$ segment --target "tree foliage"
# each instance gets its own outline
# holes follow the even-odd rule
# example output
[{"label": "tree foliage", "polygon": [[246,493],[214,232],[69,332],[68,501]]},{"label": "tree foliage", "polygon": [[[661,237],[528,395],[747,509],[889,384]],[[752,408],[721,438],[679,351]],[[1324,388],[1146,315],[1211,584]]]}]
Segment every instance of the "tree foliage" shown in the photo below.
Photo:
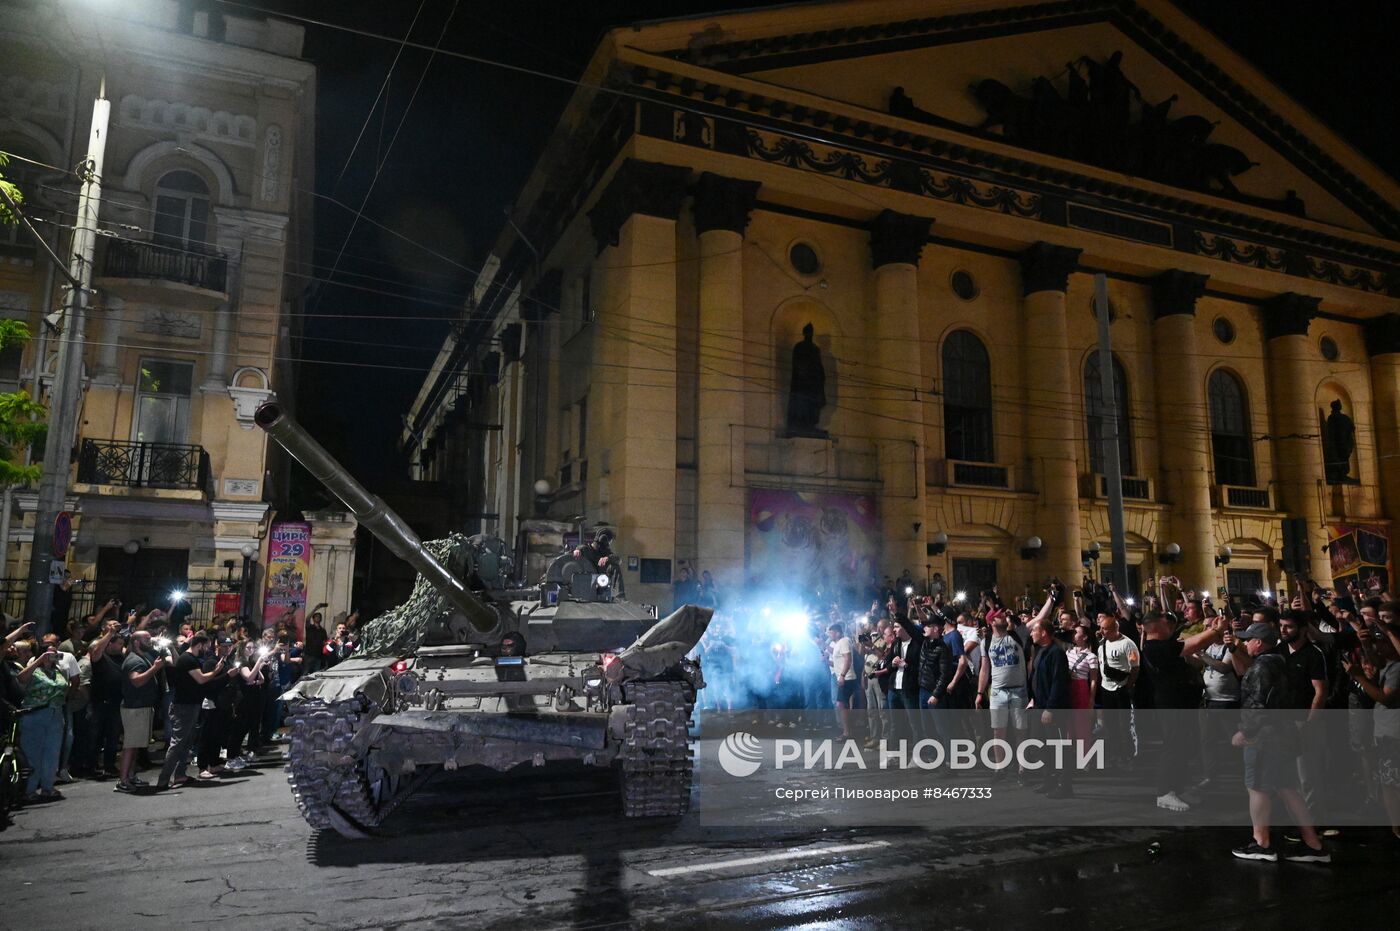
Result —
[{"label": "tree foliage", "polygon": [[[13,184],[0,175],[0,186],[17,206],[23,202],[22,192]],[[0,224],[12,225],[19,222],[19,218],[10,210],[9,205],[4,199],[0,197]],[[8,157],[0,152],[0,169],[8,165]]]},{"label": "tree foliage", "polygon": [[[38,480],[40,473],[39,465],[23,466],[19,464],[24,450],[46,434],[46,411],[42,405],[34,401],[26,390],[9,393],[0,393],[0,486],[29,484]],[[22,320],[0,319],[0,350],[30,337],[28,327]],[[4,199],[0,197],[0,224],[14,224],[20,222]],[[22,192],[0,175],[0,185],[17,205],[23,202]],[[0,154],[0,168],[7,164],[7,158]]]}]

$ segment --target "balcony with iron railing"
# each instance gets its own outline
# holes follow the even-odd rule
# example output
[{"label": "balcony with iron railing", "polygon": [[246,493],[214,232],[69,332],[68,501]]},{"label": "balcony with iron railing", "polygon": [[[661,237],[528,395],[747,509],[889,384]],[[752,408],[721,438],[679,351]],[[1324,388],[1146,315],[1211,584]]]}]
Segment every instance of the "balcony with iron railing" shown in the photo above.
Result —
[{"label": "balcony with iron railing", "polygon": [[193,492],[206,497],[211,496],[211,471],[209,454],[202,446],[111,440],[83,439],[78,459],[77,482],[81,484],[132,489],[148,489]]},{"label": "balcony with iron railing", "polygon": [[228,261],[226,256],[194,244],[165,244],[157,242],[110,238],[106,240],[105,250],[100,266],[102,287],[128,299],[157,300],[177,292],[184,301],[192,297],[216,303],[226,300],[228,291]]}]

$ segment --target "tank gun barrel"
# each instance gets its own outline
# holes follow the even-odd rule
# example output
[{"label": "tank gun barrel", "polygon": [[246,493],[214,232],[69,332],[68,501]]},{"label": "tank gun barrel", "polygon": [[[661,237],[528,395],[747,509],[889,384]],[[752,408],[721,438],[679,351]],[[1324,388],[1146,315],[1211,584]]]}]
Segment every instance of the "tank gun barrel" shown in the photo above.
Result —
[{"label": "tank gun barrel", "polygon": [[278,402],[268,401],[260,406],[254,416],[255,423],[340,499],[370,531],[393,553],[408,563],[437,589],[478,631],[489,632],[496,627],[498,620],[496,613],[472,593],[463,583],[425,549],[420,539],[401,517],[365,488],[300,425],[287,415]]}]

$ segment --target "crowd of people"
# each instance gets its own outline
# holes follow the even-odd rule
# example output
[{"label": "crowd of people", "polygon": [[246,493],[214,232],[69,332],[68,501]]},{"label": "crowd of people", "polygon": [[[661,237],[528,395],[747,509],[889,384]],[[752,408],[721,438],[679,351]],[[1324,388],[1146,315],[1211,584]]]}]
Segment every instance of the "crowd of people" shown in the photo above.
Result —
[{"label": "crowd of people", "polygon": [[260,753],[281,739],[283,711],[280,697],[300,676],[338,663],[355,653],[358,616],[336,616],[334,634],[329,634],[317,609],[300,628],[292,611],[267,628],[238,617],[219,614],[205,622],[178,621],[161,610],[123,612],[115,598],[94,614],[61,623],[67,639],[52,631],[36,641],[33,622],[7,621],[0,672],[0,723],[6,736],[17,730],[19,750],[28,771],[23,787],[22,803],[52,802],[64,798],[58,786],[81,778],[115,781],[114,791],[128,793],[163,790],[186,783],[193,762],[200,780],[214,780],[254,765]]},{"label": "crowd of people", "polygon": [[[1113,770],[1141,770],[1154,781],[1157,807],[1184,813],[1241,758],[1254,831],[1252,841],[1233,852],[1242,859],[1278,860],[1270,829],[1273,802],[1282,802],[1296,826],[1290,859],[1329,862],[1315,819],[1341,816],[1341,805],[1376,805],[1400,841],[1400,625],[1395,599],[1376,584],[1330,592],[1295,578],[1295,594],[1282,603],[1264,595],[1240,603],[1222,588],[1215,597],[1163,576],[1138,600],[1086,576],[1076,588],[1053,579],[1033,602],[1028,591],[1008,606],[994,589],[969,595],[926,584],[931,595],[916,595],[910,580],[886,581],[885,591],[864,610],[852,612],[833,602],[820,617],[810,607],[785,617],[770,607],[721,608],[700,646],[707,682],[701,707],[785,709],[791,725],[837,726],[836,738],[859,741],[871,753],[892,741],[968,737],[1016,738],[1029,732],[1079,741],[1102,739],[1106,765]],[[1033,780],[1052,799],[1074,797],[1074,767],[1059,767]],[[1009,765],[993,770],[992,779],[1030,779]]]}]

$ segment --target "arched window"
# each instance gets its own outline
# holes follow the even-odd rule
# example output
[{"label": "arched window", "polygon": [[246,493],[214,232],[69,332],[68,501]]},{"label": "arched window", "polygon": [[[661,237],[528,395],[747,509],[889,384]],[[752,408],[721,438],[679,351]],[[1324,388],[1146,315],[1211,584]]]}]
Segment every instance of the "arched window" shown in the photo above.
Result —
[{"label": "arched window", "polygon": [[1214,472],[1217,483],[1252,487],[1255,483],[1254,459],[1248,407],[1244,389],[1237,377],[1222,368],[1211,373],[1208,384],[1208,396]]},{"label": "arched window", "polygon": [[994,462],[991,378],[989,354],[982,341],[970,331],[960,330],[951,334],[944,343],[942,357],[945,455],[951,459],[978,462]]},{"label": "arched window", "polygon": [[209,207],[209,194],[207,186],[197,174],[183,170],[167,172],[156,185],[153,228],[154,238],[157,243],[181,249],[204,251],[207,242]]},{"label": "arched window", "polygon": [[[1087,359],[1084,369],[1085,406],[1090,468],[1093,473],[1103,473],[1105,469],[1102,441],[1107,426],[1104,415],[1106,407],[1099,367],[1099,353],[1096,349]],[[1112,358],[1114,387],[1116,398],[1118,439],[1121,471],[1123,475],[1136,475],[1132,438],[1130,398],[1125,370],[1116,356]]]}]

